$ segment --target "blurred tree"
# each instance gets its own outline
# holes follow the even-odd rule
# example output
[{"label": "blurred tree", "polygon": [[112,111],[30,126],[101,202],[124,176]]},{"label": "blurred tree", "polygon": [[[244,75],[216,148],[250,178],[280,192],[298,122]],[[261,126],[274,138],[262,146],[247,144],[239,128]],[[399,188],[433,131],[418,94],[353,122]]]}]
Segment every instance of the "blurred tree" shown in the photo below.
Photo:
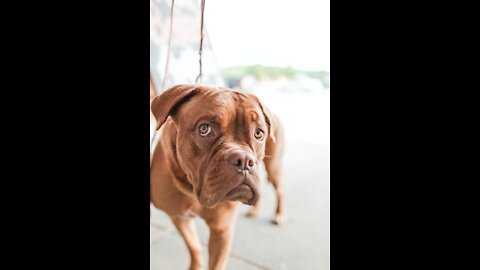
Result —
[{"label": "blurred tree", "polygon": [[225,79],[238,79],[245,76],[249,75],[253,76],[257,79],[267,78],[268,79],[275,79],[281,76],[289,78],[295,78],[299,74],[303,74],[308,77],[321,79],[323,82],[328,81],[329,76],[329,72],[325,71],[304,71],[298,70],[290,66],[285,68],[279,67],[256,65],[251,66],[242,66],[230,67],[223,70],[223,75]]}]

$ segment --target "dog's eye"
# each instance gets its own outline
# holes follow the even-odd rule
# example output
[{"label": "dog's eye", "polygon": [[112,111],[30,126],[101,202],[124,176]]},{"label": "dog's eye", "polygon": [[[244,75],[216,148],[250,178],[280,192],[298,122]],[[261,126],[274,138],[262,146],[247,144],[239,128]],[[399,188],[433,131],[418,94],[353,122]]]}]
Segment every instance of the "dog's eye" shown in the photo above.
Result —
[{"label": "dog's eye", "polygon": [[210,133],[212,129],[210,125],[206,124],[201,124],[203,125],[200,125],[198,129],[199,131],[200,136],[206,136]]},{"label": "dog's eye", "polygon": [[261,141],[262,139],[263,141],[264,133],[262,130],[258,129],[257,129],[254,134],[254,136],[256,139]]}]

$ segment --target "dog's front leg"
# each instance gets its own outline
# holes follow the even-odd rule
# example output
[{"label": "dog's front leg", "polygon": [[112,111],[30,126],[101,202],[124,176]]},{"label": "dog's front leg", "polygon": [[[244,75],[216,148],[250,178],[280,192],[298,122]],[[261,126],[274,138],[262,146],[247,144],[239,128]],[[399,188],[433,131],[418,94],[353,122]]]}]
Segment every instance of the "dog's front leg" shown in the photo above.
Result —
[{"label": "dog's front leg", "polygon": [[210,229],[209,250],[209,270],[221,270],[225,269],[228,258],[229,253],[232,240],[233,228],[226,228],[220,229],[212,228]]},{"label": "dog's front leg", "polygon": [[210,236],[208,245],[209,255],[209,270],[222,270],[226,269],[229,254],[233,238],[237,214],[236,209],[236,203],[229,202],[218,206],[214,211],[210,210],[205,219],[206,222],[210,230]]},{"label": "dog's front leg", "polygon": [[191,256],[191,261],[190,265],[189,270],[201,270],[203,264],[201,252],[201,245],[195,225],[192,218],[188,217],[176,217],[171,219],[182,236],[186,244],[188,249]]}]

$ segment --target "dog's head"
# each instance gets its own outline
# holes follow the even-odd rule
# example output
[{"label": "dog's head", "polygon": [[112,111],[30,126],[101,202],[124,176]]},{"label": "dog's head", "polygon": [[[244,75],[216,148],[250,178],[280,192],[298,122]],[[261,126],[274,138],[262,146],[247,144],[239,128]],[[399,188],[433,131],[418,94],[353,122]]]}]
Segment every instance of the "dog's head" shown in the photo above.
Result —
[{"label": "dog's head", "polygon": [[157,120],[157,129],[161,127],[170,115],[177,130],[176,145],[176,156],[179,165],[187,176],[187,179],[193,187],[194,193],[201,205],[208,207],[215,207],[220,201],[231,200],[237,200],[250,205],[255,205],[259,197],[259,181],[258,172],[259,162],[264,159],[265,146],[267,139],[275,140],[273,131],[274,127],[270,113],[254,95],[237,92],[226,88],[218,88],[193,85],[177,85],[167,90],[153,100],[152,105],[152,111]]}]

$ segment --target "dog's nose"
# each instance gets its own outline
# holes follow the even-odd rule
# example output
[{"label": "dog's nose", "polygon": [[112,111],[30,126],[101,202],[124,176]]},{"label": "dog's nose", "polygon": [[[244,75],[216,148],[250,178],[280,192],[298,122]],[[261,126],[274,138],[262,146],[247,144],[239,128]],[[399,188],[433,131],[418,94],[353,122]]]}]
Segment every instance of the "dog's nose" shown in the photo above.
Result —
[{"label": "dog's nose", "polygon": [[232,153],[228,159],[227,160],[230,165],[234,166],[238,169],[243,171],[244,170],[250,171],[254,168],[255,164],[253,155],[247,152],[243,151],[237,151],[233,153]]}]

